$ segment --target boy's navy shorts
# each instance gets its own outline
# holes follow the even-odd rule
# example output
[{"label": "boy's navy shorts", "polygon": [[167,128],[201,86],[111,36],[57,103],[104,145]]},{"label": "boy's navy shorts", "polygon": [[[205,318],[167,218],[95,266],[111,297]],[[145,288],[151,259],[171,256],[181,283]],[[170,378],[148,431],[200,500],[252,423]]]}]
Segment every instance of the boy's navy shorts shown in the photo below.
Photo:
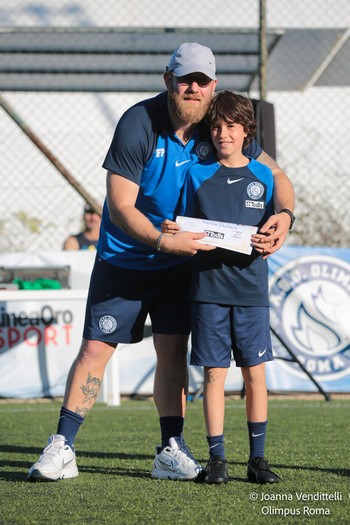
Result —
[{"label": "boy's navy shorts", "polygon": [[103,341],[113,344],[124,343],[135,343],[142,340],[145,322],[148,314],[151,320],[153,333],[168,334],[190,334],[190,303],[188,298],[191,275],[192,261],[168,268],[154,271],[141,271],[124,269],[108,263],[97,256],[91,278],[86,308],[85,323],[83,333],[84,339]]},{"label": "boy's navy shorts", "polygon": [[273,359],[269,320],[269,307],[262,306],[258,307],[246,306],[221,305],[197,302],[193,302],[191,307],[192,323],[192,339],[191,364],[199,366],[223,368],[229,368],[232,354],[238,367],[254,366]]}]

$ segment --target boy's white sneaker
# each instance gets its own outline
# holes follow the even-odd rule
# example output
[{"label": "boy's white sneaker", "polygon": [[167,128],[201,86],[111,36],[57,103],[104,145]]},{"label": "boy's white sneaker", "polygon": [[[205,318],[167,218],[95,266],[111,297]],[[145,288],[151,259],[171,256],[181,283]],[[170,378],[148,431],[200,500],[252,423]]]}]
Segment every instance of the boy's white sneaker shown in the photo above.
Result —
[{"label": "boy's white sneaker", "polygon": [[153,468],[151,472],[151,477],[154,479],[166,479],[187,481],[188,480],[195,480],[203,469],[203,468],[194,458],[184,440],[182,437],[171,437],[169,440],[169,445],[162,450],[157,446]]},{"label": "boy's white sneaker", "polygon": [[36,463],[33,464],[28,473],[28,480],[33,481],[39,480],[56,481],[62,479],[73,478],[78,476],[78,470],[76,462],[75,452],[67,445],[65,443],[65,437],[59,434],[55,434],[49,437],[48,444],[42,454]]}]

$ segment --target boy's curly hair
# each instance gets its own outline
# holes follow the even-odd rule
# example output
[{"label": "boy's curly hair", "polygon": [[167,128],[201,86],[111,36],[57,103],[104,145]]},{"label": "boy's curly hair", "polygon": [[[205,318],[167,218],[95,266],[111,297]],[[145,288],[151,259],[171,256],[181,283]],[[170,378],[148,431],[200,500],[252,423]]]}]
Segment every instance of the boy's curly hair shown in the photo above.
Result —
[{"label": "boy's curly hair", "polygon": [[219,121],[234,122],[242,125],[247,136],[244,141],[243,148],[247,147],[251,142],[255,136],[256,132],[256,123],[253,104],[249,98],[241,93],[234,92],[229,90],[223,90],[218,92],[214,95],[205,118],[206,123],[211,127],[217,125]]}]

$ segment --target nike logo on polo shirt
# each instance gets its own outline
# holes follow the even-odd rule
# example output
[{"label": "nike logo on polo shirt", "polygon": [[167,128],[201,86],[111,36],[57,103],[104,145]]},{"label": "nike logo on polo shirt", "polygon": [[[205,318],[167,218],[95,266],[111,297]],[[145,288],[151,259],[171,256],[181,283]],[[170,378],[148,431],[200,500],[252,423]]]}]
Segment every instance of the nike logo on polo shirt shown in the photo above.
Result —
[{"label": "nike logo on polo shirt", "polygon": [[181,162],[176,161],[175,164],[176,167],[178,167],[189,162],[190,162],[190,160],[186,160]]},{"label": "nike logo on polo shirt", "polygon": [[266,347],[263,351],[259,351],[258,354],[259,357],[262,357],[265,353],[267,350],[267,349]]},{"label": "nike logo on polo shirt", "polygon": [[242,180],[244,179],[242,178],[234,180],[231,180],[229,177],[227,180],[227,184],[233,184]]}]

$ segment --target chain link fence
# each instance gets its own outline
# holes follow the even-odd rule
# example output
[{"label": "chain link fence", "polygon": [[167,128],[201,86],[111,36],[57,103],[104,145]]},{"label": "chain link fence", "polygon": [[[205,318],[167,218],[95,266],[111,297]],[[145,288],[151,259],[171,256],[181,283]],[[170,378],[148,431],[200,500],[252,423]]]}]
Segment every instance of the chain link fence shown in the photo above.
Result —
[{"label": "chain link fence", "polygon": [[[169,57],[165,51],[175,48],[186,34],[213,48],[226,51],[216,57],[225,79],[218,87],[244,90],[253,98],[259,98],[258,57],[250,52],[250,45],[257,42],[260,22],[260,3],[256,0],[221,2],[214,0],[191,5],[182,0],[175,3],[165,0],[122,2],[118,0],[3,0],[0,6],[0,88],[3,105],[0,109],[0,162],[1,184],[0,225],[0,252],[31,252],[60,249],[67,235],[80,231],[84,200],[90,198],[102,206],[105,190],[105,173],[101,166],[110,143],[117,120],[130,105],[162,89],[162,73]],[[293,181],[297,195],[296,222],[287,242],[297,245],[350,247],[350,217],[348,199],[350,192],[349,142],[350,112],[350,3],[346,0],[308,0],[266,0],[267,27],[269,51],[267,65],[266,100],[274,104],[276,135],[277,161]],[[131,51],[144,32],[161,34],[151,57],[141,48],[140,63],[136,64]],[[126,58],[122,68],[114,52],[118,33],[123,30],[129,34],[118,45],[123,46]],[[135,67],[154,76],[160,87],[135,73]],[[79,56],[73,53],[68,30],[78,38],[72,44],[75,50],[79,47]],[[239,73],[228,75],[233,63],[239,63]],[[65,49],[55,49],[57,37]],[[6,103],[11,112],[3,110]],[[231,42],[234,53],[229,53]]]}]

